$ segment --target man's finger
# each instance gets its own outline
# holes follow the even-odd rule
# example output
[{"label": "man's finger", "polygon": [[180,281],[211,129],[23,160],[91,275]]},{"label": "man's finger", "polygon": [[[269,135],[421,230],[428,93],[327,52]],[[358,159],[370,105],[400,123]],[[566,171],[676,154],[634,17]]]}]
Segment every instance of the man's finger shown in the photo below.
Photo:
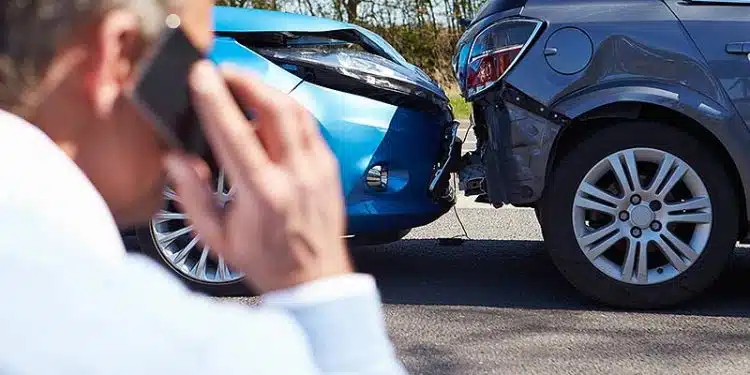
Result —
[{"label": "man's finger", "polygon": [[193,93],[194,103],[205,134],[211,144],[219,162],[233,177],[243,179],[247,175],[269,160],[264,149],[251,126],[233,98],[223,79],[210,62],[198,62],[191,72],[190,83]]},{"label": "man's finger", "polygon": [[224,249],[225,244],[222,218],[216,208],[210,185],[210,176],[202,176],[191,164],[190,160],[179,154],[171,154],[166,157],[165,162],[169,175],[172,180],[183,210],[203,239],[205,244],[215,249]]},{"label": "man's finger", "polygon": [[251,109],[256,117],[254,122],[257,128],[258,134],[266,148],[271,159],[277,162],[285,161],[290,155],[298,154],[305,143],[304,140],[308,130],[309,123],[302,123],[298,121],[299,104],[287,95],[265,84],[255,76],[230,65],[223,65],[221,69],[223,77],[241,104]]},{"label": "man's finger", "polygon": [[210,181],[212,177],[212,173],[210,168],[204,160],[197,156],[181,154],[180,156],[189,167],[196,172],[198,178],[202,181]]}]

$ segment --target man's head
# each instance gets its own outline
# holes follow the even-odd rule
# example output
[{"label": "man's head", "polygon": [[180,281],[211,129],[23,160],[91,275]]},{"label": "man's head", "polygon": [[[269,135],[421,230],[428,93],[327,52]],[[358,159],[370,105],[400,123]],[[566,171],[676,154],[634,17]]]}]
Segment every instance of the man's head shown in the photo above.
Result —
[{"label": "man's head", "polygon": [[[9,0],[0,7],[0,108],[16,113],[38,126],[74,160],[94,183],[107,202],[120,225],[131,225],[147,220],[158,206],[164,184],[162,161],[166,150],[150,123],[129,100],[127,94],[136,76],[136,64],[162,30],[167,15],[174,13],[181,17],[183,26],[193,42],[205,51],[211,44],[211,0]],[[169,95],[170,87],[165,87],[164,95]]]}]

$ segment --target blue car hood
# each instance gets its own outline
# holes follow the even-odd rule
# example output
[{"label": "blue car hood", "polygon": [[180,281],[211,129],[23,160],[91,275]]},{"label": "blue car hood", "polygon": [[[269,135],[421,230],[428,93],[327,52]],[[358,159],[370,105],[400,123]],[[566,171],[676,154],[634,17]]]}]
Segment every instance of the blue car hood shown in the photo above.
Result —
[{"label": "blue car hood", "polygon": [[214,31],[228,33],[235,32],[303,32],[316,33],[345,30],[351,30],[357,32],[361,37],[363,42],[380,50],[385,57],[407,68],[414,73],[417,80],[432,91],[445,96],[444,92],[437,83],[419,68],[407,62],[402,55],[391,46],[387,41],[377,34],[362,27],[355,25],[332,20],[293,13],[255,9],[214,6]]}]

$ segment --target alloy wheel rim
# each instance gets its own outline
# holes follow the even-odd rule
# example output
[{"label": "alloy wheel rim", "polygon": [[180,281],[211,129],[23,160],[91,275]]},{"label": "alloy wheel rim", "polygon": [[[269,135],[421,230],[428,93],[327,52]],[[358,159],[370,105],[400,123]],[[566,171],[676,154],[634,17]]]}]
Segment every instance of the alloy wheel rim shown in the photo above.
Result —
[{"label": "alloy wheel rim", "polygon": [[667,152],[651,148],[632,148],[615,153],[598,162],[585,176],[577,189],[572,209],[573,228],[580,249],[591,263],[602,272],[615,280],[636,285],[653,285],[673,279],[687,270],[697,261],[707,245],[713,220],[711,200],[706,187],[698,174],[686,162]]},{"label": "alloy wheel rim", "polygon": [[[210,247],[200,244],[200,235],[193,231],[194,227],[187,222],[188,216],[177,209],[179,198],[172,188],[166,187],[163,194],[164,200],[163,209],[152,218],[150,227],[153,242],[161,256],[172,268],[183,276],[193,281],[204,284],[224,284],[233,283],[242,279],[244,275],[231,269],[222,257],[216,257],[212,256]],[[221,170],[215,180],[213,196],[218,205],[223,208],[233,200],[235,190],[229,186],[224,171]]]}]

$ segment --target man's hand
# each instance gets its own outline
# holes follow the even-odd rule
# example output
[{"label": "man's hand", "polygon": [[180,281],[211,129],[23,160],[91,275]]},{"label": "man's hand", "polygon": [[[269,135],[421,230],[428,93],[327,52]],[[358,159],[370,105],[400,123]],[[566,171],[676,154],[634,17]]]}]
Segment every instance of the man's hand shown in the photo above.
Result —
[{"label": "man's hand", "polygon": [[[226,172],[235,195],[227,210],[217,210],[210,189],[210,174],[192,165],[188,157],[175,153],[169,156],[167,164],[184,210],[200,234],[202,240],[218,255],[223,256],[233,268],[246,274],[251,286],[264,293],[331,276],[353,272],[344,241],[345,215],[337,162],[320,133],[316,123],[309,113],[290,97],[235,69],[224,68],[219,72],[207,61],[194,66],[190,79],[194,101],[206,135],[221,166]],[[255,119],[249,122],[230,94],[230,87],[242,107],[252,109]]]}]

